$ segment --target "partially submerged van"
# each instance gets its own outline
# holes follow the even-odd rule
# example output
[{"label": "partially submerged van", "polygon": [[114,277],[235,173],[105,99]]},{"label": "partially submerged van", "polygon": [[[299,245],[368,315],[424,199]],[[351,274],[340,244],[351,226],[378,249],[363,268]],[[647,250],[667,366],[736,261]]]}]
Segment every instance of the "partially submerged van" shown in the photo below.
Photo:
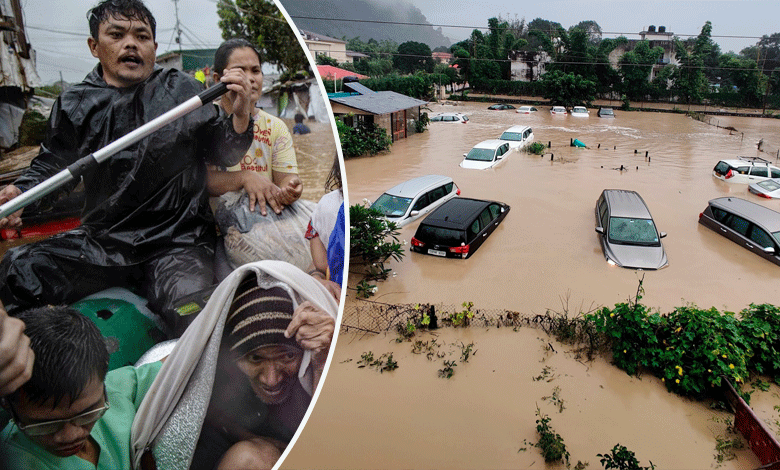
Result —
[{"label": "partially submerged van", "polygon": [[780,265],[780,213],[755,203],[735,197],[723,197],[710,200],[707,207],[699,216],[699,223],[722,235],[743,247],[776,264]]}]

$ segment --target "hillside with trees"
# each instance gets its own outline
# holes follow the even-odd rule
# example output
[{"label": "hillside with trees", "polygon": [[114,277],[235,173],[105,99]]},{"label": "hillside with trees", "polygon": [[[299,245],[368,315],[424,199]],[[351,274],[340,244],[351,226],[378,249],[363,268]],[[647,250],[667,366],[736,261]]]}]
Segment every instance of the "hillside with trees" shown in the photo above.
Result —
[{"label": "hillside with trees", "polygon": [[[413,41],[426,44],[432,48],[451,45],[451,40],[444,36],[440,28],[422,26],[430,23],[418,8],[405,0],[382,1],[350,0],[284,0],[283,5],[297,26],[303,29],[336,38],[360,38],[366,41],[373,39],[377,41],[389,40],[398,43]],[[338,21],[338,19],[349,19],[358,21]],[[373,20],[381,20],[381,22],[365,23]],[[332,18],[330,19],[313,19],[315,18]]]}]

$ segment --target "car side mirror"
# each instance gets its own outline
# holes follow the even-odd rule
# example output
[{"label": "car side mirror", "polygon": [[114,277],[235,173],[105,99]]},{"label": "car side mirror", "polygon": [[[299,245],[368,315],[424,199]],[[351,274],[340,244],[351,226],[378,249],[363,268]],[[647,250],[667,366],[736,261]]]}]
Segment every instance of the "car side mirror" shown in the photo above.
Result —
[{"label": "car side mirror", "polygon": [[465,152],[463,155],[464,159],[467,155]]},{"label": "car side mirror", "polygon": [[660,232],[659,236],[661,237],[659,238],[664,238],[668,235],[667,234],[666,232]]},{"label": "car side mirror", "polygon": [[415,217],[419,215],[420,213],[420,211],[418,210],[412,210],[410,214],[410,216]]},{"label": "car side mirror", "polygon": [[595,227],[595,231],[603,235],[604,234],[604,230],[603,227]]},{"label": "car side mirror", "polygon": [[766,253],[771,255],[775,254],[775,250],[774,247],[766,247],[762,250]]}]

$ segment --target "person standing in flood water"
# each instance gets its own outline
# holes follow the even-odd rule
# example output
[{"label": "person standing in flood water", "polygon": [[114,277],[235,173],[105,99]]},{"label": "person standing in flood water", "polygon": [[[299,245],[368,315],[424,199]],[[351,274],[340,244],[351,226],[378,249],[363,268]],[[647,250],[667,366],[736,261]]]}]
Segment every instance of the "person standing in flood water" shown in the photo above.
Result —
[{"label": "person standing in flood water", "polygon": [[[240,67],[224,71],[220,79],[229,89],[222,102],[230,103],[231,117],[212,106],[203,106],[129,148],[119,152],[84,177],[86,200],[81,227],[42,241],[10,249],[0,264],[0,298],[11,314],[34,306],[68,303],[115,285],[141,289],[151,309],[162,316],[173,335],[178,337],[192,318],[181,317],[172,309],[179,298],[212,285],[215,232],[206,191],[206,158],[218,164],[235,164],[251,144],[251,80]],[[61,94],[53,106],[41,151],[21,177],[0,191],[0,203],[13,199],[82,157],[94,152],[202,91],[202,85],[185,73],[156,66],[155,18],[140,0],[105,0],[89,11],[89,49],[100,62],[84,81]],[[0,220],[0,228],[21,225],[21,211]]]}]

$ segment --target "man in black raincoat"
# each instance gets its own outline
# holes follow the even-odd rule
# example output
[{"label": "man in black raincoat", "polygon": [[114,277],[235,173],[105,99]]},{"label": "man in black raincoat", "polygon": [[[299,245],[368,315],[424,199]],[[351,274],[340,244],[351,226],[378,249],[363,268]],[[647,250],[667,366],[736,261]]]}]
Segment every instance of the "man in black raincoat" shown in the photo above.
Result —
[{"label": "man in black raincoat", "polygon": [[[222,165],[235,165],[252,142],[250,91],[255,84],[238,68],[225,73],[229,91],[223,99],[233,100],[234,115],[227,116],[211,103],[179,119],[115,155],[84,176],[86,200],[81,227],[36,243],[10,249],[0,264],[0,298],[10,314],[37,305],[69,303],[112,286],[136,287],[149,301],[150,309],[160,314],[177,337],[188,323],[172,310],[180,297],[206,288],[213,283],[213,250],[215,235],[206,188],[206,161]],[[0,203],[10,200],[76,161],[148,122],[202,91],[202,86],[187,74],[155,65],[155,19],[140,0],[105,0],[89,12],[90,51],[101,62],[82,82],[63,93],[53,107],[41,151],[21,177],[0,192]],[[21,225],[20,211],[0,221],[0,227]]]}]

